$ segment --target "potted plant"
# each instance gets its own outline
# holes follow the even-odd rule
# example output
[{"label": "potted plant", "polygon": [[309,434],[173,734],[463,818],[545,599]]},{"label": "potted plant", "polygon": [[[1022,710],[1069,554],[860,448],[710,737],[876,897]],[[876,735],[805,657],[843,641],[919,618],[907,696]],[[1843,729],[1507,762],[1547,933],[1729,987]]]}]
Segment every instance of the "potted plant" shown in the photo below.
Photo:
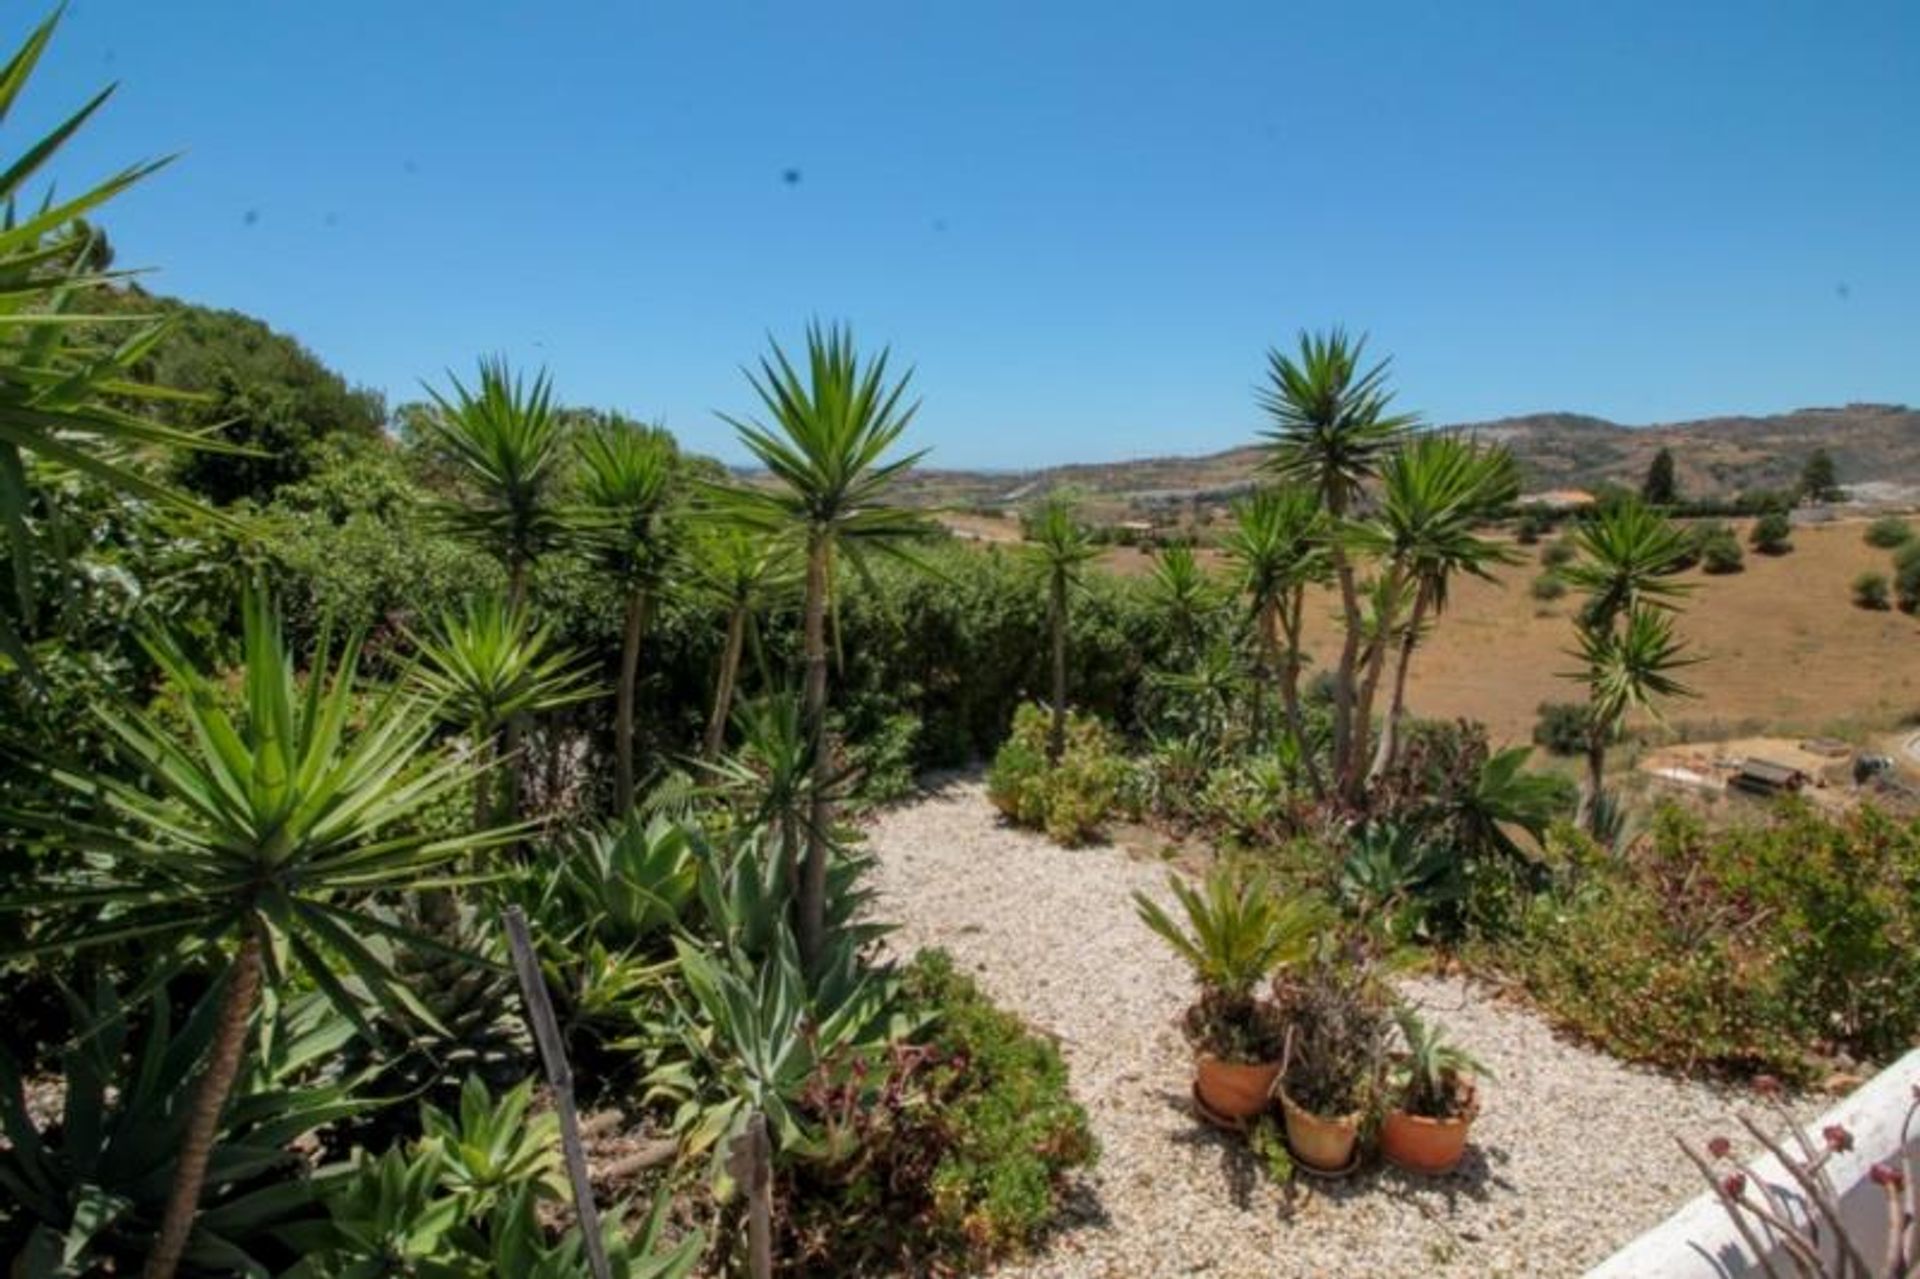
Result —
[{"label": "potted plant", "polygon": [[1380,1093],[1387,1038],[1392,1023],[1383,986],[1364,957],[1347,949],[1332,949],[1275,983],[1275,1001],[1287,1023],[1279,1092],[1288,1140],[1299,1166],[1322,1175],[1342,1175],[1356,1166],[1359,1131],[1368,1111]]},{"label": "potted plant", "polygon": [[1460,1163],[1478,1106],[1475,1075],[1487,1072],[1470,1054],[1448,1040],[1442,1028],[1421,1018],[1411,1007],[1400,1008],[1397,1017],[1406,1052],[1395,1061],[1394,1091],[1396,1103],[1383,1119],[1380,1136],[1381,1155],[1402,1169],[1437,1176],[1451,1171]]},{"label": "potted plant", "polygon": [[1139,892],[1134,897],[1140,918],[1190,966],[1201,993],[1184,1017],[1184,1032],[1196,1051],[1196,1098],[1206,1118],[1234,1127],[1265,1110],[1280,1063],[1283,1027],[1271,1003],[1258,995],[1258,987],[1277,967],[1304,956],[1320,923],[1320,911],[1300,900],[1279,897],[1264,877],[1215,866],[1198,890],[1176,875],[1169,875],[1169,887],[1185,919],[1183,925],[1161,903]]}]

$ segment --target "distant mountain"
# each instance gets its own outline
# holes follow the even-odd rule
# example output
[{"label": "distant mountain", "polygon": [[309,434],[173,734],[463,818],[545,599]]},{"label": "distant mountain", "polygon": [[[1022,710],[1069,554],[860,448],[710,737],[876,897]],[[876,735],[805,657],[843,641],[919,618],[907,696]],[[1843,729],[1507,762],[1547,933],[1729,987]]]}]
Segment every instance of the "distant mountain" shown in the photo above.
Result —
[{"label": "distant mountain", "polygon": [[[1730,497],[1738,492],[1792,487],[1809,453],[1823,447],[1834,458],[1841,483],[1920,488],[1920,411],[1897,405],[1852,404],[1836,408],[1808,408],[1766,417],[1723,417],[1637,427],[1572,413],[1539,413],[1455,427],[1510,446],[1522,466],[1527,489],[1588,488],[1609,482],[1637,488],[1660,447],[1671,448],[1682,493],[1696,497]],[[1251,445],[1205,456],[1152,458],[1110,463],[1079,463],[1025,472],[927,470],[915,473],[910,494],[920,504],[995,507],[1013,505],[1056,486],[1074,485],[1105,511],[1142,510],[1169,503],[1225,498],[1254,484],[1264,449]]]}]

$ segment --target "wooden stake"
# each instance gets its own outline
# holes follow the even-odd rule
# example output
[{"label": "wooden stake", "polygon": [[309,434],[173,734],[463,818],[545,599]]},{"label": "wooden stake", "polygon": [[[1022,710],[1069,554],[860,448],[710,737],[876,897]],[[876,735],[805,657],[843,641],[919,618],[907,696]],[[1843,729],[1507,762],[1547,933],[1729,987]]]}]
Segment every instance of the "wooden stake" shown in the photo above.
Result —
[{"label": "wooden stake", "polygon": [[558,1025],[531,940],[525,916],[518,906],[509,906],[504,916],[512,958],[547,1078],[553,1092],[560,1125],[562,1144],[587,1259],[594,1279],[613,1279],[590,1182],[573,1091],[573,1080]]},{"label": "wooden stake", "polygon": [[747,1197],[749,1230],[749,1258],[751,1279],[772,1279],[771,1200],[771,1150],[764,1113],[756,1111],[749,1116],[746,1128],[731,1144],[728,1170]]}]

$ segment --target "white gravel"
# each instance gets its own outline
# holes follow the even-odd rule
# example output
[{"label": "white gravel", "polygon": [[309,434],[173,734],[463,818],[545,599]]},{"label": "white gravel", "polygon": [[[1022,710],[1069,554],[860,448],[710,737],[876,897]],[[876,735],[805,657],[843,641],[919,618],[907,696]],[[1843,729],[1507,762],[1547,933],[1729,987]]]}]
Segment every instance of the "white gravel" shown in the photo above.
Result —
[{"label": "white gravel", "polygon": [[942,946],[999,1001],[1059,1040],[1103,1148],[1101,1163],[1076,1186],[1071,1221],[1042,1252],[1000,1272],[1009,1277],[1177,1276],[1560,1276],[1580,1274],[1703,1188],[1673,1140],[1676,1131],[1698,1139],[1733,1130],[1733,1109],[1753,1109],[1740,1096],[1639,1070],[1558,1039],[1537,1016],[1455,980],[1412,979],[1404,987],[1491,1069],[1471,1152],[1461,1171],[1437,1181],[1377,1170],[1331,1186],[1304,1183],[1291,1200],[1267,1180],[1240,1144],[1203,1126],[1189,1113],[1190,1055],[1175,1022],[1192,995],[1186,971],[1133,915],[1132,889],[1164,894],[1165,867],[1110,848],[1068,850],[1001,823],[977,781],[959,779],[873,820],[870,849],[877,854],[878,915],[902,925],[890,943],[899,952]]}]

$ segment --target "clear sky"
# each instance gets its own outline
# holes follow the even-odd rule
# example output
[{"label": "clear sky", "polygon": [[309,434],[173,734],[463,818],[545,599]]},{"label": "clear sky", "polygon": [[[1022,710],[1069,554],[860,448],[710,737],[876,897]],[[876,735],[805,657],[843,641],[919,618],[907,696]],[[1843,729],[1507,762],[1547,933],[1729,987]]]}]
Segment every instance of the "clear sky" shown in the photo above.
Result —
[{"label": "clear sky", "polygon": [[[694,3],[186,0],[76,0],[21,118],[36,125],[110,79],[122,90],[63,170],[69,185],[134,158],[186,153],[104,219],[124,264],[156,266],[152,288],[257,314],[396,401],[487,351],[550,366],[564,399],[663,419],[693,446],[738,458],[713,411],[752,407],[738,367],[815,316],[842,320],[913,365],[924,404],[916,433],[940,465],[1009,466],[1210,450],[1248,439],[1265,348],[1307,326],[1345,323],[1394,356],[1403,402],[1443,423],[1555,408],[1638,422],[1861,400],[1920,402],[1920,5],[1762,2],[1280,3]],[[34,10],[13,5],[5,23],[22,31]]]}]

